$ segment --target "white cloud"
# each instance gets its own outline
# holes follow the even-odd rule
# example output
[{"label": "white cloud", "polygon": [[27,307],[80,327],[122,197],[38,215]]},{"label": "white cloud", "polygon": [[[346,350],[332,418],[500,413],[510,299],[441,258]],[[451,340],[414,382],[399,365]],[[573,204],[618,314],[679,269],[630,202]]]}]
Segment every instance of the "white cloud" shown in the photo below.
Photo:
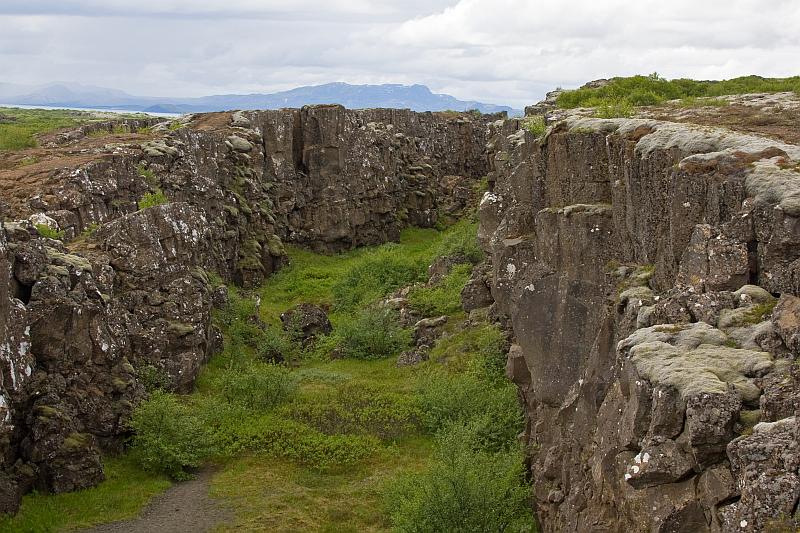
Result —
[{"label": "white cloud", "polygon": [[656,71],[668,77],[721,78],[753,73],[771,76],[797,75],[800,52],[800,2],[793,0],[706,0],[639,1],[443,0],[424,1],[356,0],[138,0],[93,0],[57,1],[5,0],[0,6],[0,65],[7,82],[34,83],[62,80],[116,87],[138,94],[198,95],[227,92],[273,91],[305,84],[338,81],[357,83],[422,83],[459,97],[521,106],[535,101],[554,86],[574,86],[590,79]]}]

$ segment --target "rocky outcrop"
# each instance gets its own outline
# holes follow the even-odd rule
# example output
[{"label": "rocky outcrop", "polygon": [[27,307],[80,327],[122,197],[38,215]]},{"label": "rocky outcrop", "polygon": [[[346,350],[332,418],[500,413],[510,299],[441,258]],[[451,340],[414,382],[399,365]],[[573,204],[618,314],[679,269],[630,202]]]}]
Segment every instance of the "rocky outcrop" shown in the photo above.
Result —
[{"label": "rocky outcrop", "polygon": [[314,340],[318,336],[326,335],[332,332],[332,325],[324,309],[316,305],[307,303],[303,303],[296,306],[281,314],[280,318],[283,325],[283,329],[303,342],[309,342]]},{"label": "rocky outcrop", "polygon": [[[127,432],[126,423],[153,375],[176,391],[190,391],[201,365],[221,346],[220,333],[210,324],[210,307],[224,305],[226,294],[210,285],[210,272],[248,288],[257,284],[285,263],[284,242],[328,252],[397,239],[401,228],[409,225],[432,226],[442,216],[454,216],[468,204],[478,179],[486,173],[486,124],[497,117],[390,110],[349,111],[339,106],[316,106],[295,110],[218,113],[183,118],[172,123],[136,122],[94,125],[48,137],[44,145],[63,157],[55,162],[3,171],[2,180],[21,184],[1,192],[5,221],[0,227],[0,510],[14,511],[20,495],[33,487],[58,493],[92,486],[104,478],[100,451],[117,449]],[[331,325],[321,310],[299,326],[310,336],[328,331]],[[123,142],[101,144],[96,139],[124,128]],[[62,234],[64,241],[42,237],[34,224],[44,224],[52,235]]]},{"label": "rocky outcrop", "polygon": [[489,281],[497,312],[510,318],[516,342],[509,355],[507,373],[519,386],[527,418],[526,435],[538,516],[545,531],[762,531],[769,527],[793,527],[800,490],[798,471],[798,383],[791,373],[798,353],[795,335],[800,274],[800,220],[794,206],[800,187],[800,148],[782,142],[715,128],[644,119],[595,119],[561,113],[551,117],[548,133],[538,140],[515,119],[496,123],[490,145],[493,163],[489,191],[481,201],[479,239],[492,261],[491,276],[478,274],[470,287]]}]

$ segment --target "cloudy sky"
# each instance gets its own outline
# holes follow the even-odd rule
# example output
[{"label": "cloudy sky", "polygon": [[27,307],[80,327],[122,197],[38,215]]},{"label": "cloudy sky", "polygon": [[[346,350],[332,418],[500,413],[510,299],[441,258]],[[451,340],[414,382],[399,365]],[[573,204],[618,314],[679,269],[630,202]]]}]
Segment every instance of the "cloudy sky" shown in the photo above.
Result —
[{"label": "cloudy sky", "polygon": [[595,78],[658,71],[662,76],[716,79],[754,73],[775,77],[800,74],[800,0],[355,0],[0,0],[0,82],[31,84],[64,81],[118,88],[139,95],[194,96],[225,93],[266,92],[333,81],[356,83],[419,83],[460,98],[520,106],[531,103],[556,86],[573,87]]}]

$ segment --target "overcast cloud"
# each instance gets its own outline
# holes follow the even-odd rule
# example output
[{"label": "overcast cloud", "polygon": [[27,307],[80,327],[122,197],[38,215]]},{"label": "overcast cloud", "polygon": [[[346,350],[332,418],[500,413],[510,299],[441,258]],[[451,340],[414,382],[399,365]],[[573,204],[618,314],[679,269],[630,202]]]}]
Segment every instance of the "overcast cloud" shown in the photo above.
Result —
[{"label": "overcast cloud", "polygon": [[121,89],[137,95],[194,96],[225,93],[270,92],[304,85],[340,81],[355,83],[422,83],[458,98],[518,106],[531,103],[556,86],[573,87],[595,78],[658,71],[662,76],[718,79],[753,73],[769,76],[797,75],[800,71],[800,0],[638,0],[405,0],[1,0],[0,13],[0,81],[27,84],[67,81]]}]

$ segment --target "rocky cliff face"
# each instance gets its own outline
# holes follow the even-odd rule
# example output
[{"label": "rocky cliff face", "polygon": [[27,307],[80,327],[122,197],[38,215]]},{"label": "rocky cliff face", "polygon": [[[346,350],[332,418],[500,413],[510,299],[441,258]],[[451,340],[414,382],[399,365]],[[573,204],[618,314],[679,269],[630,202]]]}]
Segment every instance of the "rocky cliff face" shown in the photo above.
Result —
[{"label": "rocky cliff face", "polygon": [[792,527],[800,494],[797,358],[800,311],[800,147],[774,139],[712,127],[649,119],[593,119],[577,113],[551,117],[548,135],[537,140],[517,119],[496,123],[490,145],[492,159],[491,188],[480,204],[480,241],[492,258],[491,289],[498,312],[509,316],[516,341],[509,355],[507,373],[519,385],[528,421],[526,432],[537,512],[545,531],[762,531],[772,527]]},{"label": "rocky cliff face", "polygon": [[[0,228],[0,511],[15,511],[20,495],[33,487],[58,492],[92,486],[104,478],[100,450],[118,447],[133,406],[143,397],[147,379],[166,379],[176,391],[190,391],[201,364],[222,345],[220,335],[210,324],[212,272],[246,287],[256,285],[285,262],[284,242],[328,252],[393,240],[404,225],[432,226],[441,217],[457,215],[469,200],[477,179],[487,174],[487,123],[498,117],[389,110],[348,111],[339,106],[315,106],[296,110],[224,113],[193,116],[173,125],[144,121],[92,125],[50,137],[27,165],[10,165],[0,172],[0,209],[8,219]],[[64,241],[41,237],[35,224],[63,232]]]}]

